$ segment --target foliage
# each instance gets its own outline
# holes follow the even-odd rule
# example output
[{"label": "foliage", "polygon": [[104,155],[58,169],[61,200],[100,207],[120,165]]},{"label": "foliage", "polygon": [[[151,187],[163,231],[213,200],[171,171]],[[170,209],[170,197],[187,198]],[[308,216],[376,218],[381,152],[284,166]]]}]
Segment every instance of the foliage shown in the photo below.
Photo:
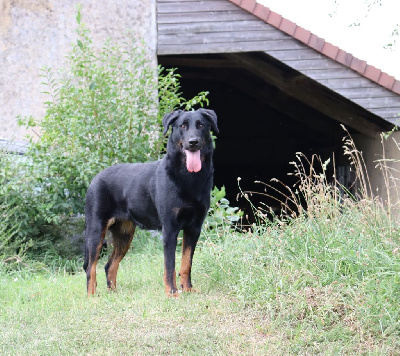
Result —
[{"label": "foliage", "polygon": [[27,241],[20,238],[17,234],[20,228],[18,218],[15,206],[12,210],[8,210],[8,205],[4,204],[0,206],[0,218],[1,222],[0,227],[0,264],[7,264],[8,266],[12,266],[22,261],[23,258],[27,249],[32,246],[32,240]]},{"label": "foliage", "polygon": [[[283,214],[269,221],[268,208],[256,209],[259,223],[254,225],[244,234],[230,233],[218,242],[211,237],[204,242],[205,259],[204,272],[210,277],[210,281],[240,300],[249,308],[262,309],[270,322],[265,332],[275,339],[285,340],[283,349],[291,353],[324,353],[328,346],[333,354],[340,350],[347,354],[361,354],[374,349],[378,355],[380,350],[390,350],[389,353],[397,353],[400,347],[398,340],[400,329],[398,305],[400,301],[399,277],[400,273],[400,242],[398,221],[391,216],[391,210],[377,197],[373,197],[361,153],[355,149],[352,139],[348,136],[345,140],[345,151],[353,161],[353,166],[357,171],[357,190],[353,195],[327,176],[327,162],[315,156],[310,159],[299,153],[294,163],[294,175],[298,180],[294,186],[288,187],[279,182],[281,188],[265,183],[260,195],[270,197],[271,191],[280,193]],[[241,192],[247,200],[257,192]],[[346,340],[346,346],[341,344],[341,340]]]},{"label": "foliage", "polygon": [[157,79],[157,69],[146,51],[145,43],[138,43],[131,34],[130,41],[120,46],[108,40],[100,51],[95,51],[89,30],[81,21],[81,15],[78,9],[77,40],[67,58],[67,68],[59,73],[47,68],[43,69],[45,92],[48,98],[44,117],[40,120],[31,117],[19,118],[19,123],[36,133],[36,137],[30,137],[29,149],[24,158],[17,160],[6,154],[1,155],[0,188],[0,198],[5,210],[13,211],[20,228],[15,232],[22,241],[34,240],[35,248],[40,248],[41,244],[53,239],[57,233],[48,227],[63,224],[69,217],[83,212],[85,193],[92,178],[105,167],[122,162],[142,162],[159,158],[164,143],[161,128],[163,114],[177,108],[189,109],[207,102],[207,92],[203,92],[189,100],[185,100],[180,92],[179,76],[175,70],[165,70],[159,66]]},{"label": "foliage", "polygon": [[[105,257],[99,263],[98,274],[99,278],[98,297],[85,299],[85,277],[79,263],[74,267],[75,260],[69,263],[54,260],[55,265],[40,273],[32,273],[24,269],[6,274],[0,270],[2,310],[0,314],[1,351],[13,350],[22,355],[37,352],[70,353],[77,349],[83,352],[105,354],[111,353],[124,354],[138,349],[146,353],[167,354],[172,348],[179,353],[201,354],[205,350],[211,354],[333,354],[359,355],[364,354],[397,354],[400,349],[399,335],[400,331],[398,306],[400,301],[399,282],[400,262],[398,230],[389,233],[387,216],[374,206],[374,202],[354,202],[332,218],[323,215],[323,211],[333,211],[332,200],[327,200],[316,215],[305,215],[285,221],[275,221],[254,226],[244,234],[225,230],[222,239],[211,236],[220,234],[219,229],[209,230],[194,254],[193,283],[198,292],[181,295],[178,301],[164,297],[162,281],[163,255],[161,241],[146,234],[138,234],[133,241],[131,250],[121,263],[118,278],[118,289],[116,293],[108,293],[102,267],[107,262]],[[87,330],[95,330],[82,339],[82,319]],[[172,320],[179,320],[179,327],[171,328]],[[76,275],[66,273],[75,267]]]},{"label": "foliage", "polygon": [[219,229],[226,230],[224,229],[230,230],[238,223],[243,215],[243,212],[239,210],[239,208],[230,206],[230,202],[225,198],[226,193],[224,185],[220,189],[215,186],[211,194],[210,208],[204,226],[205,230]]},{"label": "foliage", "polygon": [[[81,298],[85,294],[84,275],[77,260],[55,260],[40,274],[21,269],[4,273],[0,264],[1,297],[3,307],[0,317],[0,332],[3,336],[0,351],[15,350],[22,354],[39,352],[68,353],[76,349],[102,354],[113,353],[125,354],[140,349],[144,352],[162,354],[170,352],[172,346],[178,352],[229,354],[344,354],[349,355],[372,354],[399,354],[400,312],[400,243],[398,222],[390,216],[390,211],[373,195],[365,172],[358,172],[357,192],[352,195],[327,177],[329,163],[314,156],[310,160],[300,153],[293,163],[297,183],[290,187],[281,186],[281,199],[286,215],[269,220],[264,209],[257,211],[259,223],[243,232],[217,228],[207,228],[194,256],[193,282],[199,293],[182,294],[178,301],[165,298],[162,285],[163,254],[161,241],[141,231],[132,242],[132,251],[121,261],[117,293],[107,293],[104,273],[99,273],[99,296],[89,299]],[[345,139],[346,151],[358,170],[364,170],[362,158],[350,141]],[[221,205],[228,211],[224,188],[213,190],[212,207]],[[80,332],[84,319],[88,330],[95,329],[83,342]],[[171,320],[180,319],[179,330],[170,327]],[[262,194],[268,195],[273,186],[263,184]],[[216,214],[220,225],[226,219]],[[35,325],[34,331],[25,325]],[[103,257],[99,265],[107,261]],[[17,327],[9,329],[10,323]],[[251,197],[248,191],[243,196]]]},{"label": "foliage", "polygon": [[158,108],[160,113],[162,113],[161,118],[166,113],[170,112],[179,108],[183,110],[190,110],[199,105],[202,107],[209,104],[207,96],[210,92],[204,91],[199,93],[191,99],[186,100],[180,91],[180,83],[179,81],[181,77],[177,72],[177,68],[166,69],[159,65],[158,80],[158,95],[159,99]]},{"label": "foliage", "polygon": [[[400,301],[399,284],[400,263],[398,229],[393,235],[389,234],[389,222],[386,215],[377,214],[373,203],[362,207],[349,206],[334,218],[315,219],[304,216],[285,222],[277,221],[255,226],[245,234],[230,233],[217,243],[212,239],[204,242],[202,272],[209,276],[210,289],[219,288],[240,301],[247,310],[261,310],[268,321],[262,330],[267,336],[266,341],[291,354],[325,354],[325,350],[345,350],[343,354],[360,354],[386,347],[394,354],[400,347],[398,340],[400,330],[398,305]],[[322,209],[332,210],[328,201]]]}]

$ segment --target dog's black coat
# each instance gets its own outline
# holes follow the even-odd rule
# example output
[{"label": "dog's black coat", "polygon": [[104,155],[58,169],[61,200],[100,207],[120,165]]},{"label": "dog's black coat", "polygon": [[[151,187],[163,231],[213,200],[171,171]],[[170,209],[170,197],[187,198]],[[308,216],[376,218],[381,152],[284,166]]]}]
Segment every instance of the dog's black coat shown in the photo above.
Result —
[{"label": "dog's black coat", "polygon": [[[94,178],[87,192],[85,211],[86,220],[85,237],[85,259],[84,268],[87,273],[87,281],[88,295],[94,294],[96,287],[96,265],[106,231],[109,227],[113,235],[114,250],[106,266],[107,283],[109,288],[115,288],[118,265],[129,247],[136,225],[148,229],[162,230],[165,262],[164,279],[165,289],[168,294],[176,295],[177,291],[175,273],[175,254],[178,232],[183,229],[184,234],[182,250],[181,287],[185,290],[191,290],[192,286],[190,277],[192,257],[210,204],[210,193],[213,182],[213,146],[210,130],[218,133],[216,113],[212,110],[200,109],[190,112],[178,110],[164,116],[163,120],[164,134],[172,127],[172,131],[168,141],[166,154],[163,159],[155,162],[117,165],[107,168]],[[188,171],[185,150],[192,151],[200,150],[201,168],[197,173]]]}]

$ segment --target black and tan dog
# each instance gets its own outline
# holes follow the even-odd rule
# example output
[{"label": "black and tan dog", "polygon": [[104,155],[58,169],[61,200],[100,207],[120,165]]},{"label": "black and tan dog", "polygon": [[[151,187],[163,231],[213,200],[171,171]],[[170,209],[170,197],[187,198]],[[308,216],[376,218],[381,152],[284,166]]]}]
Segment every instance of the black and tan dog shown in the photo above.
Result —
[{"label": "black and tan dog", "polygon": [[129,164],[121,164],[110,167],[98,174],[93,180],[87,191],[85,211],[86,220],[85,235],[85,259],[84,268],[87,274],[87,290],[88,296],[96,293],[96,266],[105,235],[109,228],[112,233],[114,249],[105,267],[108,289],[115,289],[118,268],[131,243],[136,226],[147,229],[162,230],[164,250],[164,284],[167,295],[178,296],[175,269],[175,254],[178,233],[183,229],[182,260],[180,272],[180,284],[183,291],[192,291],[191,270],[193,255],[210,202],[210,193],[213,182],[213,146],[210,130],[218,134],[217,119],[215,111],[204,109],[190,112],[179,110],[165,115],[163,119],[164,135],[172,127],[167,146],[167,152],[164,158],[156,162]]}]

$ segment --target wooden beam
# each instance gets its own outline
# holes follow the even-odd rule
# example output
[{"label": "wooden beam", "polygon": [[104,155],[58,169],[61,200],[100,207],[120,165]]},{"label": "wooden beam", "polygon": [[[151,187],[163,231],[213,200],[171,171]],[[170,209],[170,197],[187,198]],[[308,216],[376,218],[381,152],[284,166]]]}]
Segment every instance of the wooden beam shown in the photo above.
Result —
[{"label": "wooden beam", "polygon": [[163,66],[176,67],[205,68],[240,68],[240,65],[233,62],[227,59],[214,59],[198,58],[179,56],[159,56],[159,63]]},{"label": "wooden beam", "polygon": [[276,65],[272,63],[266,58],[260,58],[250,53],[234,53],[224,55],[225,58],[230,59],[239,64],[245,69],[281,90],[288,95],[312,108],[333,119],[370,137],[375,137],[376,132],[382,131],[388,124],[382,119],[374,115],[369,113],[348,100],[336,94],[312,80],[300,74],[292,75],[294,71],[280,63]]}]

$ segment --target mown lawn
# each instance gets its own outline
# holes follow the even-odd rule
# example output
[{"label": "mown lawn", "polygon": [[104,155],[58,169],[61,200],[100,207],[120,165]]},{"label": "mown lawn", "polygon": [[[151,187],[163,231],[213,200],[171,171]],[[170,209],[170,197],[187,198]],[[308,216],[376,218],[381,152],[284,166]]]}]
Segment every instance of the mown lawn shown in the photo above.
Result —
[{"label": "mown lawn", "polygon": [[263,354],[266,349],[266,334],[267,322],[264,313],[254,308],[244,308],[233,296],[229,296],[217,287],[212,287],[208,277],[198,269],[194,274],[198,287],[204,287],[201,292],[183,295],[178,300],[164,297],[162,281],[162,256],[161,252],[153,255],[130,253],[121,264],[118,293],[111,293],[106,290],[104,273],[100,270],[98,296],[87,300],[85,290],[85,277],[83,273],[72,275],[60,273],[15,273],[11,276],[1,276],[0,353],[4,355],[64,355],[75,354],[79,355],[168,354]]},{"label": "mown lawn", "polygon": [[[103,268],[105,256],[98,267],[98,296],[87,299],[85,276],[78,265],[81,261],[56,266],[40,271],[28,271],[28,266],[17,270],[0,272],[0,355],[148,355],[178,354],[183,355],[294,355],[298,354],[349,355],[395,355],[400,353],[400,323],[399,319],[400,285],[400,264],[398,231],[391,228],[366,213],[353,208],[327,219],[301,218],[287,224],[279,223],[256,227],[245,233],[204,234],[195,254],[193,280],[198,292],[184,295],[177,299],[166,298],[163,291],[162,279],[163,271],[162,244],[158,239],[140,235],[135,239],[131,250],[121,264],[117,292],[107,292]],[[65,268],[75,273],[66,273]]]}]

